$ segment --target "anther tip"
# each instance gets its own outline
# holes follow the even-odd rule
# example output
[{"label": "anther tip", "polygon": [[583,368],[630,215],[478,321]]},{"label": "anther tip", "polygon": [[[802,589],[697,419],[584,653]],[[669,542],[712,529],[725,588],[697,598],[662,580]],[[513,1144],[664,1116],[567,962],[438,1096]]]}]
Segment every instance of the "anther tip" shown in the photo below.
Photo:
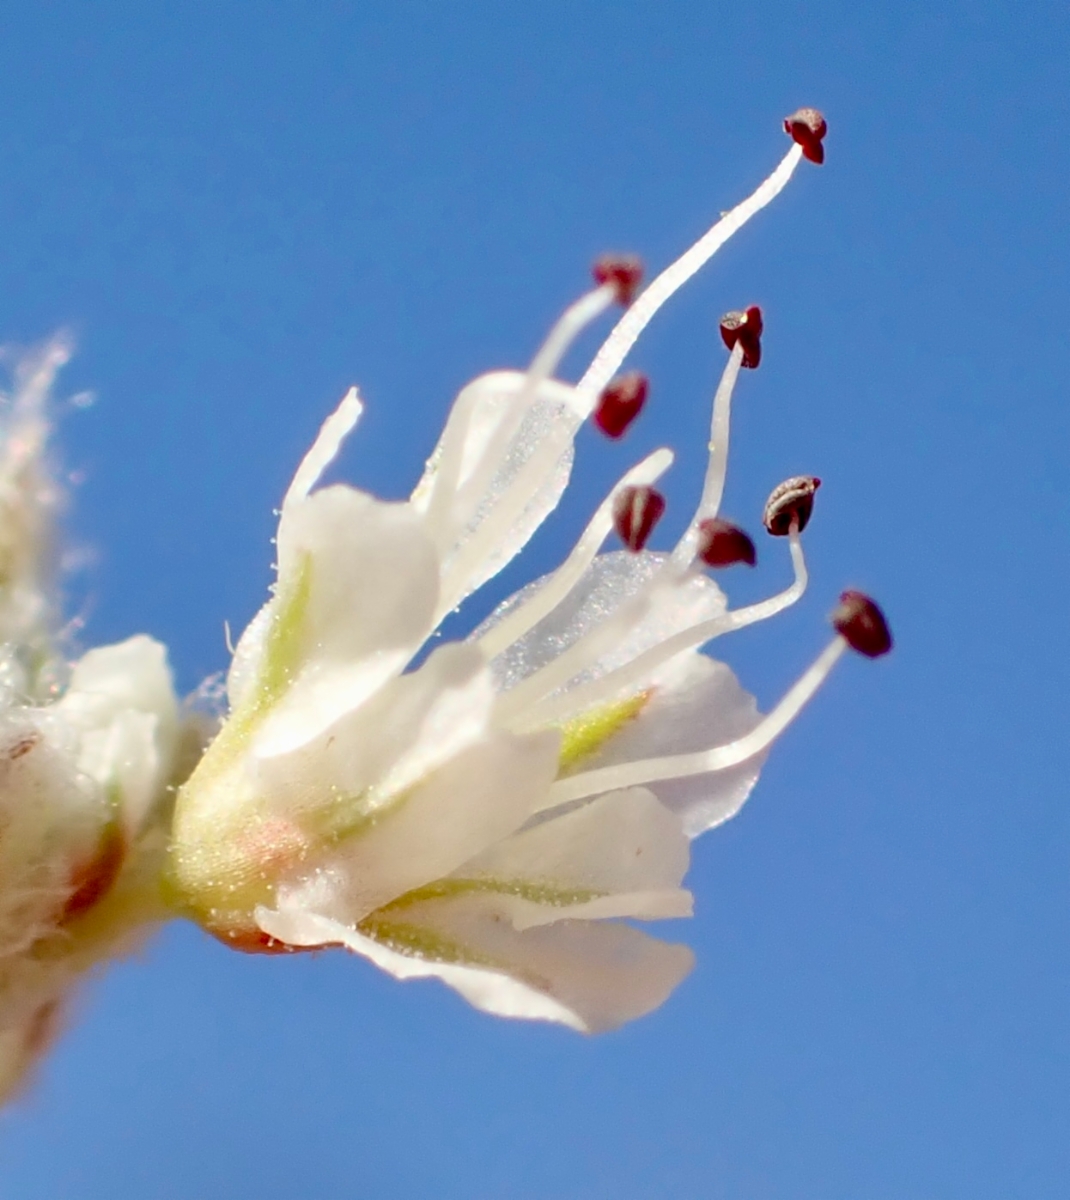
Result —
[{"label": "anther tip", "polygon": [[654,488],[647,486],[631,486],[621,489],[614,500],[613,509],[614,528],[628,550],[634,553],[641,551],[645,546],[653,530],[663,514],[666,506],[664,497]]},{"label": "anther tip", "polygon": [[742,366],[753,369],[759,365],[761,358],[761,345],[760,340],[764,325],[760,307],[755,304],[745,309],[726,313],[720,320],[719,327],[722,339],[730,351],[739,343],[742,348]]},{"label": "anther tip", "polygon": [[829,618],[835,629],[855,651],[867,657],[876,658],[888,653],[893,648],[893,640],[884,614],[873,600],[859,591],[847,590],[841,594],[839,604]]},{"label": "anther tip", "polygon": [[784,119],[784,130],[792,139],[802,147],[803,155],[810,161],[820,165],[824,160],[824,149],[822,142],[827,132],[827,122],[819,110],[809,107],[803,107]]},{"label": "anther tip", "polygon": [[739,527],[721,518],[711,518],[699,522],[696,556],[707,565],[714,568],[723,568],[742,563],[752,567],[756,564],[756,551],[753,541],[746,532]]},{"label": "anther tip", "polygon": [[592,268],[592,276],[599,285],[612,284],[616,291],[616,297],[619,303],[624,306],[631,305],[643,276],[643,267],[640,259],[636,255],[608,253],[598,258]]},{"label": "anther tip", "polygon": [[813,508],[814,495],[821,484],[819,477],[801,476],[790,478],[774,488],[766,503],[763,515],[763,523],[768,532],[776,537],[790,534],[793,524],[800,533],[808,524]]},{"label": "anther tip", "polygon": [[616,439],[622,436],[642,410],[648,394],[649,384],[647,377],[639,372],[629,372],[612,379],[600,395],[594,414],[594,422],[606,436]]}]

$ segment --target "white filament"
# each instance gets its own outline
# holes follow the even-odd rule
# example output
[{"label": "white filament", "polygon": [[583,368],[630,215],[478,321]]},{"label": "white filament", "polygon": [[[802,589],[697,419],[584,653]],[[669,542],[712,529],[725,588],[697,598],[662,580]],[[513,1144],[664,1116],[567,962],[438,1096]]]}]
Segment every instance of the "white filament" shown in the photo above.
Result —
[{"label": "white filament", "polygon": [[559,781],[552,786],[545,807],[551,807],[623,788],[704,774],[732,767],[748,760],[765,750],[785,729],[814,695],[847,648],[847,642],[837,635],[770,713],[749,733],[730,743],[695,753],[646,759],[583,772]]},{"label": "white filament", "polygon": [[568,307],[555,324],[531,363],[527,372],[528,386],[533,388],[555,371],[565,354],[576,338],[585,328],[604,313],[617,301],[618,291],[613,283],[607,283],[585,294]]},{"label": "white filament", "polygon": [[737,340],[726,364],[713,401],[708,464],[702,494],[693,519],[674,552],[674,557],[688,561],[694,554],[698,539],[698,525],[701,520],[715,517],[719,511],[723,495],[727,471],[731,402],[743,358],[742,340]]},{"label": "white filament", "polygon": [[653,484],[671,465],[674,457],[671,451],[663,448],[654,452],[628,471],[617,483],[596,511],[566,561],[547,578],[544,584],[531,598],[492,627],[477,643],[490,660],[522,637],[566,599],[591,564],[613,526],[613,506],[618,493],[625,487]]},{"label": "white filament", "polygon": [[642,292],[617,323],[578,385],[578,389],[592,409],[598,395],[618,369],[639,336],[657,311],[669,297],[693,276],[725,242],[753,216],[772,201],[787,184],[801,159],[802,147],[794,143],[778,166],[753,194],[726,214],[686,252],[667,268]]}]

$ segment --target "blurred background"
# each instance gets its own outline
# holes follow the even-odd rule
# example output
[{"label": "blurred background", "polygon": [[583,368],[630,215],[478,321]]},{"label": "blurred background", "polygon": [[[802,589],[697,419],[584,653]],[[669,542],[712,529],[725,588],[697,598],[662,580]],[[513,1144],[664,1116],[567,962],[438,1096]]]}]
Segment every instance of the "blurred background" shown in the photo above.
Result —
[{"label": "blurred background", "polygon": [[[69,613],[84,615],[87,647],[145,630],[166,641],[183,691],[226,666],[223,620],[239,631],[261,603],[271,577],[273,508],[321,420],[351,382],[369,405],[338,474],[387,496],[408,493],[458,387],[485,368],[524,364],[603,249],[637,250],[656,271],[758,183],[786,150],[780,119],[802,104],[828,115],[827,165],[809,167],[658,318],[630,361],[653,377],[649,407],[622,446],[584,434],[569,499],[523,558],[465,615],[467,621],[558,560],[612,478],[653,445],[675,446],[666,543],[701,485],[710,396],[724,359],[716,319],[754,301],[766,312],[765,359],[738,390],[726,512],[756,531],[769,488],[796,472],[825,480],[807,537],[812,589],[792,613],[717,646],[768,707],[826,641],[825,616],[842,586],[864,586],[885,604],[899,645],[876,665],[852,657],[778,746],[742,816],[694,846],[695,919],[660,931],[697,949],[698,969],[658,1014],[599,1040],[482,1017],[437,984],[399,984],[340,952],[292,959],[245,959],[179,924],[86,988],[36,1086],[0,1119],[0,1195],[16,1200],[458,1198],[874,1200],[1066,1197],[1070,1188],[1070,816],[1068,812],[1068,266],[1065,151],[1070,14],[1063,3],[936,0],[932,5],[624,0],[132,3],[13,0],[0,10],[0,342],[29,345],[66,326],[79,348],[61,383],[65,404],[58,435],[74,496],[67,538],[84,564],[66,580]],[[780,588],[789,575],[784,545],[762,540],[759,570],[726,582],[738,604]],[[567,363],[575,378],[598,342],[594,333]]]}]

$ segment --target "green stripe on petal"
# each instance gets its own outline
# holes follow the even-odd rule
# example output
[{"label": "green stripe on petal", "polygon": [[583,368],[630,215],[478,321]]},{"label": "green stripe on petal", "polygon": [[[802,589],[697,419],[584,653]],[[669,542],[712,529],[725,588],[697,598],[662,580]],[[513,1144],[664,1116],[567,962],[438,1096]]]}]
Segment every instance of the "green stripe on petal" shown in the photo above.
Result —
[{"label": "green stripe on petal", "polygon": [[362,934],[399,953],[429,961],[487,968],[506,972],[506,966],[485,955],[475,952],[458,941],[422,926],[402,922],[386,921],[374,915],[358,923],[357,928]]},{"label": "green stripe on petal", "polygon": [[409,892],[379,910],[383,913],[392,913],[403,910],[425,901],[454,898],[474,894],[496,894],[519,898],[536,904],[560,907],[582,904],[600,898],[607,893],[581,888],[565,888],[550,883],[482,877],[469,879],[449,878],[439,880]]},{"label": "green stripe on petal", "polygon": [[590,710],[559,726],[562,737],[559,759],[559,775],[566,775],[584,759],[597,751],[628,722],[637,717],[649,700],[653,692],[646,690],[631,697]]}]

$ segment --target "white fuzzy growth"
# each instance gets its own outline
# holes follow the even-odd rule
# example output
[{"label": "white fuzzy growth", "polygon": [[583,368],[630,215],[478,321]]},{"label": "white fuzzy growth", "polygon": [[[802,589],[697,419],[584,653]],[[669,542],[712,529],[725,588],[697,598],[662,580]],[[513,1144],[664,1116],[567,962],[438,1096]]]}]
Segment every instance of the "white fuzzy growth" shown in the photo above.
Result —
[{"label": "white fuzzy growth", "polygon": [[55,520],[64,499],[49,459],[50,387],[70,348],[61,338],[15,362],[11,391],[0,395],[0,1102],[15,1091],[52,1041],[68,991],[86,970],[123,949],[140,925],[155,918],[158,869],[162,858],[167,797],[183,733],[164,648],[146,636],[94,650],[69,667],[59,649],[57,631],[60,611],[55,572]]},{"label": "white fuzzy growth", "polygon": [[[5,647],[0,667],[0,683],[15,693],[37,697],[43,646],[58,616],[54,590],[55,520],[64,498],[48,459],[47,444],[50,431],[50,390],[56,374],[71,355],[67,339],[58,337],[15,360],[10,390],[0,391],[0,643]],[[0,360],[14,358],[12,350],[0,350]]]}]

